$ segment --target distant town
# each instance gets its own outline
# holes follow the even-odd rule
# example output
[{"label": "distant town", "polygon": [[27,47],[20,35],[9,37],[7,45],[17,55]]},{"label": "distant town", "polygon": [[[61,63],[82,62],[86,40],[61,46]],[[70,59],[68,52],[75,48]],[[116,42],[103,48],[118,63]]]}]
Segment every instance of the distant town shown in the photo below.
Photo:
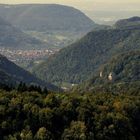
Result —
[{"label": "distant town", "polygon": [[28,61],[35,60],[33,61],[41,59],[45,57],[47,58],[48,57],[52,55],[58,51],[57,49],[33,49],[29,50],[15,49],[4,48],[0,48],[0,54],[4,55],[5,56],[10,60],[13,62],[17,63],[23,61]]}]

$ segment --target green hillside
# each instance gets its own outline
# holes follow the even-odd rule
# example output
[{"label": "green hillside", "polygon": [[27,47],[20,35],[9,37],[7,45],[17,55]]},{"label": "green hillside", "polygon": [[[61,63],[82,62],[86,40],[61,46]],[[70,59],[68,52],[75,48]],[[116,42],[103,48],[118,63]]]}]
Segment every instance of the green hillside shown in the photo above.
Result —
[{"label": "green hillside", "polygon": [[84,92],[88,92],[87,91],[91,92],[95,91],[117,93],[123,92],[124,93],[130,91],[131,93],[135,93],[135,89],[138,93],[140,90],[140,86],[139,88],[140,82],[140,69],[139,71],[140,63],[140,51],[133,51],[131,52],[122,54],[115,56],[106,64],[102,65],[94,76],[89,80],[74,88],[73,90]]},{"label": "green hillside", "polygon": [[128,52],[134,50],[139,50],[140,48],[140,26],[135,27],[134,25],[132,29],[128,28],[122,29],[120,28],[103,30],[95,31],[89,33],[84,37],[80,40],[68,47],[64,49],[63,49],[57,54],[53,56],[45,62],[44,62],[35,68],[33,72],[39,77],[43,79],[43,80],[47,80],[52,82],[55,83],[59,83],[64,82],[77,84],[90,78],[97,70],[102,64],[104,64],[112,58],[112,56],[122,53]]},{"label": "green hillside", "polygon": [[125,54],[121,54],[115,57],[113,57],[113,58],[109,63],[105,64],[101,70],[102,74],[102,78],[105,79],[106,79],[107,75],[108,76],[111,72],[113,76],[114,75],[113,79],[111,80],[114,82],[122,81],[127,82],[139,81],[140,79],[140,70],[139,72],[140,64],[140,49],[139,51],[126,53]]},{"label": "green hillside", "polygon": [[5,57],[1,55],[0,56],[0,84],[12,85],[14,86],[19,83],[22,82],[26,83],[27,84],[32,84],[41,86],[45,86],[49,89],[51,90],[55,90],[58,89],[54,86],[37,78],[35,76],[28,72],[11,62]]}]

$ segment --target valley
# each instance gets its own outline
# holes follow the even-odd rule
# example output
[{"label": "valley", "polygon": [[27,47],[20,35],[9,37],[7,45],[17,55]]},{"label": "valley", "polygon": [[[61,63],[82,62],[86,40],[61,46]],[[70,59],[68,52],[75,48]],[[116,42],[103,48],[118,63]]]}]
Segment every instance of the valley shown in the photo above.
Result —
[{"label": "valley", "polygon": [[32,4],[26,5],[20,5],[0,5],[0,37],[1,35],[0,42],[0,53],[5,56],[10,60],[20,66],[28,70],[32,69],[31,67],[45,60],[50,56],[56,53],[61,49],[73,43],[78,40],[91,30],[101,26],[95,23],[83,13],[77,9],[68,6],[49,4],[44,5],[40,4],[36,5]]},{"label": "valley", "polygon": [[32,49],[28,50],[24,49],[25,50],[21,49],[5,48],[0,47],[0,54],[4,55],[5,56],[10,60],[20,66],[26,69],[29,69],[27,68],[31,67],[32,64],[38,64],[42,62],[42,61],[46,59],[50,56],[54,54],[60,50],[56,49]]},{"label": "valley", "polygon": [[83,31],[84,32],[80,31],[82,32],[78,31],[80,32],[72,31],[65,31],[59,30],[51,31],[47,30],[46,32],[44,31],[45,32],[35,31],[25,30],[24,32],[29,35],[34,37],[48,44],[50,44],[49,48],[54,49],[61,49],[68,46],[69,45],[75,42],[85,35],[87,33]]},{"label": "valley", "polygon": [[[101,25],[90,19],[86,14],[75,8],[67,5],[53,4],[30,4],[28,0],[27,4],[0,4],[0,140],[139,140],[140,136],[140,15],[133,15],[132,17],[116,20],[114,13],[109,12],[113,9],[109,7],[105,13],[91,13],[94,17],[104,21],[110,19],[110,14],[115,23],[110,22],[109,25]],[[124,17],[122,11],[119,11],[119,17]],[[78,1],[71,0],[75,5]],[[83,0],[79,0],[79,7],[82,1]],[[90,9],[84,5],[86,9]]]},{"label": "valley", "polygon": [[137,21],[133,21],[133,25],[130,21],[130,25],[129,27],[129,22],[127,27],[125,23],[122,27],[114,25],[113,28],[100,30],[92,31],[76,42],[63,49],[60,50],[55,56],[48,59],[34,68],[33,72],[39,77],[43,80],[49,81],[56,84],[64,83],[79,84],[88,79],[96,72],[97,72],[98,68],[103,65],[108,61],[115,55],[136,50],[136,51],[139,50],[140,46],[140,18],[138,18]]}]

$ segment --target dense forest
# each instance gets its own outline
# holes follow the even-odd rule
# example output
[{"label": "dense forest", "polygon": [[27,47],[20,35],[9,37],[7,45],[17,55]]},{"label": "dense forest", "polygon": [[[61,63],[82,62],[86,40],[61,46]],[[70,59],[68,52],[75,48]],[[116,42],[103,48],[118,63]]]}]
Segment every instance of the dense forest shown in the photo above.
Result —
[{"label": "dense forest", "polygon": [[128,53],[128,52],[136,50],[136,51],[140,49],[140,23],[139,26],[133,26],[133,28],[131,28],[127,27],[123,29],[118,27],[117,28],[102,30],[93,31],[89,33],[81,39],[75,43],[61,50],[60,50],[58,54],[56,54],[44,62],[33,68],[33,72],[40,78],[46,81],[48,81],[56,84],[65,82],[74,84],[78,84],[90,78],[97,71],[100,66],[108,62],[112,57],[121,53]]},{"label": "dense forest", "polygon": [[139,135],[140,125],[140,98],[139,94],[135,95],[132,94],[130,95],[126,93],[117,95],[108,93],[88,93],[80,94],[77,92],[69,94],[70,93],[52,93],[46,90],[39,90],[39,88],[32,87],[28,88],[22,83],[17,89],[10,89],[7,91],[3,89],[0,90],[0,139],[3,140],[139,140],[140,134]]},{"label": "dense forest", "polygon": [[[131,93],[134,93],[134,89],[135,91],[139,91],[140,89],[139,84],[140,86],[140,73],[139,69],[140,65],[140,51],[132,51],[128,53],[123,53],[115,56],[105,64],[100,67],[99,68],[97,71],[90,79],[75,87],[72,89],[81,92],[89,91],[88,92],[98,91],[116,93],[122,93],[127,92],[128,89],[131,89]],[[135,90],[136,89],[138,90]]]}]

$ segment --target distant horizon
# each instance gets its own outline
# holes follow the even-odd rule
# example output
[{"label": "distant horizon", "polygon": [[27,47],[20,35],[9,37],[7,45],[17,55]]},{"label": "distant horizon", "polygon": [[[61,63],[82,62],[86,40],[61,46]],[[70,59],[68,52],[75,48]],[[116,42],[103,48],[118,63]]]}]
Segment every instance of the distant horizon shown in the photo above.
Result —
[{"label": "distant horizon", "polygon": [[19,0],[21,1],[17,0],[1,0],[0,3],[5,4],[36,4],[34,3],[39,4],[51,4],[49,3],[56,4],[69,5],[75,7],[77,7],[81,9],[85,9],[92,10],[90,9],[99,10],[140,10],[140,1],[138,0],[122,0],[124,1],[120,0],[115,1],[109,0],[50,0],[52,1],[48,0]]},{"label": "distant horizon", "polygon": [[140,1],[138,0],[120,0],[116,1],[108,0],[66,0],[44,0],[19,0],[1,0],[0,3],[1,4],[15,5],[24,4],[56,4],[68,6],[73,7],[82,11],[94,21],[100,24],[111,24],[118,20],[118,19],[122,19],[131,17],[136,16],[140,16]]}]

